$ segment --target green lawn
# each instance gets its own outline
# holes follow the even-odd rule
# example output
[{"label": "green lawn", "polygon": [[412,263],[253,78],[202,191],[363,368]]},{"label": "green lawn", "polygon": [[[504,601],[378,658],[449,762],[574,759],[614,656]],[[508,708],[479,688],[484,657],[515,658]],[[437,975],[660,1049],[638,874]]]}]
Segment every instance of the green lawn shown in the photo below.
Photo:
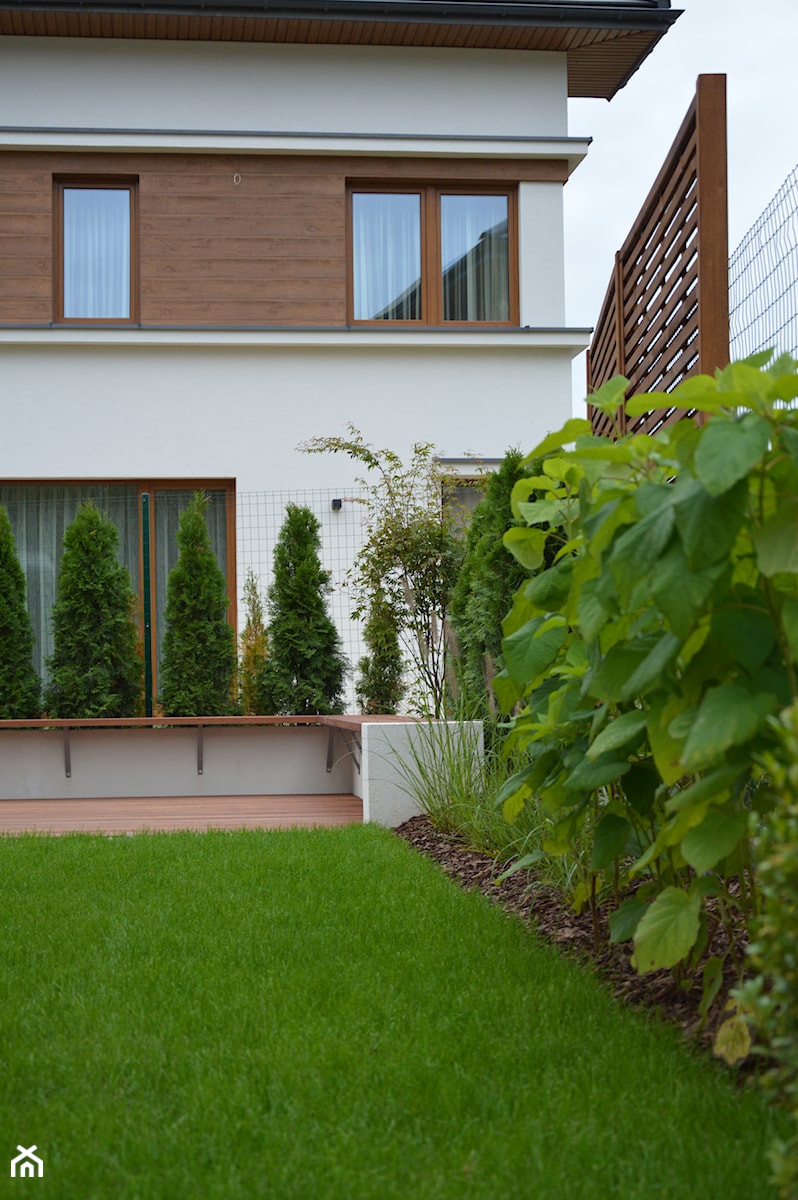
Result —
[{"label": "green lawn", "polygon": [[[462,1200],[466,1198],[743,1200],[767,1197],[765,1151],[771,1132],[769,1115],[757,1092],[737,1092],[715,1064],[690,1055],[671,1031],[621,1009],[591,976],[543,945],[478,895],[465,895],[391,833],[368,825],[338,831],[0,839],[0,1071],[0,1194],[76,1200],[236,1200],[240,1197],[315,1200]],[[46,1165],[43,1180],[11,1180],[8,1165],[17,1147],[35,1144]]]}]

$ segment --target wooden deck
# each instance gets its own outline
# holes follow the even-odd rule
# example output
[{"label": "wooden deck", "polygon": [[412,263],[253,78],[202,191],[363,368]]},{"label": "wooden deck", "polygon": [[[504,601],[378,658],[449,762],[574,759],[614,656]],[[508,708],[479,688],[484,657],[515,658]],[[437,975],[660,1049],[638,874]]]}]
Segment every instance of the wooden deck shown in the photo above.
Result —
[{"label": "wooden deck", "polygon": [[362,800],[353,794],[293,795],[144,798],[0,800],[0,835],[30,832],[61,834],[76,832],[102,833],[107,835],[162,831],[258,828],[266,829],[344,825],[362,822]]}]

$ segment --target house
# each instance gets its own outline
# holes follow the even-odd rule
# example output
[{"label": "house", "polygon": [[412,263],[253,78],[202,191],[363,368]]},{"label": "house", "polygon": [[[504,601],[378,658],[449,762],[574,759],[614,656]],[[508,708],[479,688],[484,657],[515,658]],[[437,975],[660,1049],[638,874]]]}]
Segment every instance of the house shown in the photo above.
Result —
[{"label": "house", "polygon": [[[252,497],[312,488],[345,498],[353,488],[351,465],[334,457],[306,459],[294,449],[310,436],[342,434],[350,421],[374,444],[405,453],[415,441],[431,442],[447,457],[477,445],[486,458],[500,458],[511,444],[532,444],[570,415],[571,360],[588,346],[589,330],[567,327],[564,301],[562,188],[588,150],[589,139],[567,133],[568,96],[613,97],[679,16],[667,0],[522,0],[292,0],[0,0],[0,345],[4,410],[0,457],[0,498],[11,514],[44,663],[62,533],[81,497],[91,493],[116,521],[135,586],[153,605],[151,656],[157,669],[165,589],[179,511],[190,491],[202,487],[212,496],[212,535],[234,599],[246,568],[274,535],[261,524]],[[325,532],[357,522],[357,512],[325,504]]]},{"label": "house", "polygon": [[10,1178],[24,1178],[43,1177],[43,1160],[34,1153],[37,1149],[36,1145],[26,1148],[18,1144],[19,1154],[11,1160],[10,1169]]}]

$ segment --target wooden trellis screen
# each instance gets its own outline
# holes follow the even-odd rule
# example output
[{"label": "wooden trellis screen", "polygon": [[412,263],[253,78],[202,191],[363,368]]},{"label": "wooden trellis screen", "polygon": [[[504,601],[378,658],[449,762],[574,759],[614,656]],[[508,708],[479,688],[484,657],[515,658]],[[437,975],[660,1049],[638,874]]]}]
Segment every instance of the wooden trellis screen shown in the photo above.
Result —
[{"label": "wooden trellis screen", "polygon": [[[700,75],[697,81],[696,95],[656,181],[623,247],[617,252],[614,270],[587,357],[587,393],[593,392],[618,373],[630,379],[629,395],[650,391],[670,392],[681,380],[693,374],[710,373],[729,361],[728,235],[726,143],[726,75]],[[628,421],[623,417],[622,431],[650,433],[689,414],[681,409],[663,408]],[[594,433],[612,433],[608,420],[589,406]]]}]

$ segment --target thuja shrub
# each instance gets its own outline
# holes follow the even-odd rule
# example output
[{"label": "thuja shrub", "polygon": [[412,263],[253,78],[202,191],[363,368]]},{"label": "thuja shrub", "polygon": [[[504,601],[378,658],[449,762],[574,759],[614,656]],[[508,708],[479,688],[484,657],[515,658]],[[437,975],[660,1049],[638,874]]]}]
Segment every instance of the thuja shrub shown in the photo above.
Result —
[{"label": "thuja shrub", "polygon": [[[588,421],[573,420],[534,449],[530,460],[546,455],[541,475],[517,484],[512,506],[528,527],[505,542],[513,552],[542,547],[544,523],[563,525],[567,538],[553,565],[519,589],[504,625],[505,672],[494,683],[503,710],[522,709],[512,720],[510,746],[525,753],[526,763],[506,784],[499,797],[510,820],[528,804],[539,805],[549,821],[544,850],[551,856],[571,855],[575,866],[572,902],[594,908],[601,893],[623,898],[611,921],[612,940],[634,940],[634,961],[640,973],[668,967],[685,976],[701,965],[705,1011],[719,989],[725,944],[742,969],[737,929],[759,906],[752,864],[749,812],[766,821],[775,801],[759,764],[776,739],[770,717],[795,700],[798,656],[798,411],[784,405],[798,395],[795,361],[764,355],[682,383],[672,394],[634,397],[625,405],[629,416],[666,406],[703,413],[704,424],[685,420],[652,436],[593,437]],[[623,402],[628,381],[617,377],[590,400],[614,419]],[[549,500],[527,503],[529,485],[547,489]],[[728,940],[713,936],[724,925]]]},{"label": "thuja shrub", "polygon": [[347,666],[337,630],[328,612],[327,598],[332,589],[329,576],[320,563],[320,524],[309,508],[289,504],[275,547],[273,580],[268,593],[268,623],[269,653],[258,698],[259,711],[269,714],[329,714],[343,711],[342,695]]},{"label": "thuja shrub", "polygon": [[6,509],[0,505],[0,719],[22,719],[39,716],[40,681],[33,664],[34,634],[26,603],[26,581],[17,553],[11,523]]},{"label": "thuja shrub", "polygon": [[268,655],[268,637],[264,620],[263,606],[254,571],[249,567],[243,591],[245,614],[245,624],[240,636],[238,674],[239,705],[244,716],[257,713],[257,699]]},{"label": "thuja shrub", "polygon": [[371,598],[363,633],[368,652],[358,661],[358,674],[355,686],[356,697],[362,712],[370,714],[397,714],[405,690],[403,681],[404,665],[394,611],[381,589],[377,588]]},{"label": "thuja shrub", "polygon": [[196,493],[180,518],[177,537],[178,559],[167,580],[166,625],[160,669],[160,705],[165,715],[227,715],[231,712],[236,664],[235,635],[227,619],[229,603],[225,576],[218,564],[211,542],[205,517],[208,502],[204,493]]},{"label": "thuja shrub", "polygon": [[[490,684],[496,673],[503,669],[502,646],[502,622],[512,603],[513,595],[529,577],[553,559],[560,543],[556,530],[552,531],[545,544],[532,550],[525,536],[512,534],[510,538],[520,536],[519,556],[515,558],[503,540],[505,532],[526,524],[512,514],[511,499],[514,487],[522,477],[539,475],[542,465],[527,462],[522,469],[522,452],[513,449],[506,454],[499,469],[487,476],[484,494],[474,510],[466,533],[464,561],[452,593],[450,608],[452,626],[457,640],[455,671],[460,709],[481,718],[495,717],[495,709]],[[530,488],[528,501],[537,496],[547,497],[547,492]]]},{"label": "thuja shrub", "polygon": [[83,504],[65,534],[53,613],[54,651],[48,662],[50,679],[44,690],[44,707],[48,715],[60,718],[99,718],[132,716],[140,713],[142,698],[143,662],[140,653],[135,615],[136,601],[127,569],[118,560],[119,536],[114,524],[89,501]]}]

